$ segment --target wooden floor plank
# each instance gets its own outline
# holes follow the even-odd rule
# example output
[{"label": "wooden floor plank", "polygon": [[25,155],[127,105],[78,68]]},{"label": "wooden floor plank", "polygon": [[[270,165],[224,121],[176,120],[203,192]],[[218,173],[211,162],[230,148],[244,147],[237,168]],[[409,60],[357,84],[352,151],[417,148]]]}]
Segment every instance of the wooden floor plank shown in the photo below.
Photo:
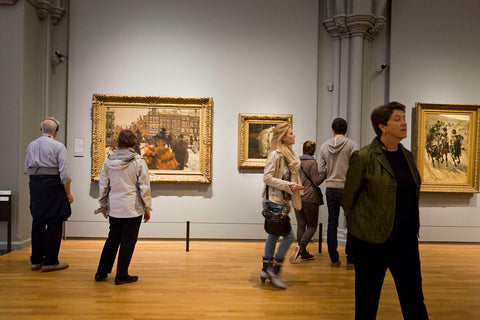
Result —
[{"label": "wooden floor plank", "polygon": [[[173,320],[196,319],[313,319],[342,320],[354,318],[354,271],[348,271],[343,268],[331,269],[325,244],[322,254],[316,254],[316,260],[294,264],[286,264],[283,270],[283,276],[289,288],[285,290],[278,290],[269,283],[261,284],[259,277],[264,243],[250,242],[195,241],[190,243],[190,252],[185,252],[185,243],[181,241],[138,241],[129,273],[140,276],[137,283],[115,286],[113,282],[114,275],[109,275],[106,282],[95,283],[93,279],[103,243],[98,240],[70,240],[62,242],[60,260],[70,264],[70,268],[56,272],[45,273],[30,270],[30,247],[0,256],[0,319],[50,319],[98,319],[141,320],[162,319]],[[431,319],[444,320],[462,319],[469,320],[480,319],[480,251],[478,245],[440,244],[422,244],[420,248],[421,254],[425,301]],[[392,320],[403,319],[392,278],[387,272],[377,319]],[[345,257],[342,252],[341,259],[345,266]],[[315,252],[316,246],[311,245],[311,252]]]}]

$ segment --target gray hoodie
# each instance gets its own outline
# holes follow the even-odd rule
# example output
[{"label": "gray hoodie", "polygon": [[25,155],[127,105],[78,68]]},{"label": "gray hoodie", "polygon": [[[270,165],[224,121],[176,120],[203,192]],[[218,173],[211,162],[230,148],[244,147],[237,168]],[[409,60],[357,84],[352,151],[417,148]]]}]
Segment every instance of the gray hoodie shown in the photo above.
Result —
[{"label": "gray hoodie", "polygon": [[357,144],[352,140],[342,135],[338,135],[329,139],[320,147],[319,156],[319,170],[321,175],[326,177],[326,188],[338,188],[343,189],[345,183],[346,175],[349,165],[349,161],[351,156],[354,151],[358,150]]}]

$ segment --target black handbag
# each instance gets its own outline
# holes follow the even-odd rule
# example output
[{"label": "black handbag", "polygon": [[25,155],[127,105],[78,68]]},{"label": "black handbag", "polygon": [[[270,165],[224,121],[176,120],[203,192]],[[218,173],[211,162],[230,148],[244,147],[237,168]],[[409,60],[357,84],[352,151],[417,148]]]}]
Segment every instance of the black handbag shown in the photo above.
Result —
[{"label": "black handbag", "polygon": [[[286,236],[290,234],[291,230],[290,218],[288,215],[288,209],[284,204],[281,209],[274,209],[268,205],[265,209],[262,210],[262,214],[265,219],[264,226],[265,231],[269,234],[277,236]],[[268,184],[266,187],[266,198],[268,201]]]}]

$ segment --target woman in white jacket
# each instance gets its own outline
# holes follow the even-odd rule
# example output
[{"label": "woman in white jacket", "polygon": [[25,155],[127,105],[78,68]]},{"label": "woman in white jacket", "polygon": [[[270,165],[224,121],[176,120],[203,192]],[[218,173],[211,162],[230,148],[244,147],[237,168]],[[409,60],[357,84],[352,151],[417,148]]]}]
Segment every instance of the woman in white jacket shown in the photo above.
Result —
[{"label": "woman in white jacket", "polygon": [[[295,142],[295,136],[290,126],[286,122],[276,126],[273,131],[270,152],[268,156],[264,171],[264,179],[265,187],[263,193],[263,208],[269,207],[274,210],[280,210],[284,204],[290,212],[290,201],[292,201],[294,209],[301,210],[301,190],[304,189],[299,179],[300,159],[295,154],[291,147]],[[269,233],[265,245],[265,253],[263,259],[263,267],[260,276],[263,283],[267,278],[277,287],[283,289],[287,287],[279,275],[284,258],[291,244],[294,240],[294,233],[292,229],[290,234],[282,239],[275,255],[275,248],[279,237]]]},{"label": "woman in white jacket", "polygon": [[140,225],[143,217],[144,222],[148,222],[150,218],[151,204],[151,195],[148,169],[144,160],[132,149],[135,145],[137,138],[131,130],[122,130],[118,137],[118,150],[107,157],[101,171],[99,184],[100,194],[100,210],[104,216],[109,219],[110,229],[108,237],[105,243],[95,277],[95,281],[103,281],[111,271],[118,251],[118,258],[115,285],[138,281],[138,276],[132,276],[128,275],[128,269],[138,237]]}]

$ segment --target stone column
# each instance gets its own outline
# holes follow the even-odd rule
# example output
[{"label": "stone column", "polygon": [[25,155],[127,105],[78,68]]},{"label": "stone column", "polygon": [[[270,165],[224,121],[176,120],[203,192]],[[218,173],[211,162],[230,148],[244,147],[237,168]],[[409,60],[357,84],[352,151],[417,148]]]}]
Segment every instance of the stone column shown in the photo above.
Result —
[{"label": "stone column", "polygon": [[345,3],[334,0],[328,0],[328,6],[329,10],[327,19],[322,23],[332,37],[333,55],[333,73],[332,77],[334,94],[332,101],[332,118],[339,117],[345,118],[349,124],[349,137],[358,142],[361,142],[361,128],[363,92],[368,83],[364,81],[364,54],[366,41],[374,41],[375,37],[381,30],[385,24],[385,17],[376,15],[380,7],[385,7],[386,1],[382,0],[373,1],[361,0],[355,0],[356,6],[349,7]]},{"label": "stone column", "polygon": [[65,11],[60,0],[27,0],[35,9],[40,20],[43,21],[44,31],[44,37],[43,39],[45,51],[44,49],[43,82],[43,102],[44,116],[52,116],[52,103],[51,99],[52,89],[52,61],[55,61],[54,51],[52,45],[53,26],[55,25],[63,18]]},{"label": "stone column", "polygon": [[[322,126],[330,126],[334,118],[341,117],[347,120],[349,125],[347,136],[361,146],[362,136],[362,126],[371,127],[370,123],[362,123],[362,119],[365,119],[365,114],[369,112],[370,106],[362,104],[369,101],[366,97],[369,90],[368,64],[369,54],[369,45],[380,32],[385,24],[386,19],[383,15],[387,0],[356,0],[352,1],[342,0],[326,0],[321,2],[325,11],[324,27],[331,37],[332,67],[331,84],[327,89],[332,93],[330,119],[322,119]],[[338,238],[340,245],[345,245],[347,232],[345,216],[340,214]]]}]

